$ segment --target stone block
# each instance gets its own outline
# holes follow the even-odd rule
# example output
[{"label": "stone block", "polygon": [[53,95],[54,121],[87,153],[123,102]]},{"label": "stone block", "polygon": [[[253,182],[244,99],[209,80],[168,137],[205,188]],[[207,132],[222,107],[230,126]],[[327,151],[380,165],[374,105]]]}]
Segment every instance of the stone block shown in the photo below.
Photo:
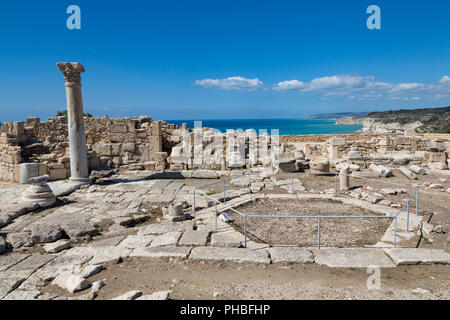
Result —
[{"label": "stone block", "polygon": [[182,237],[179,242],[180,247],[181,246],[204,246],[207,244],[210,233],[209,231],[201,231],[191,230],[189,231],[185,231]]},{"label": "stone block", "polygon": [[43,163],[39,163],[39,169],[38,167],[39,176],[47,175],[48,173],[48,168],[47,164]]},{"label": "stone block", "polygon": [[404,265],[427,264],[450,264],[450,254],[440,249],[413,248],[391,248],[384,250],[389,257],[393,260],[396,265]]},{"label": "stone block", "polygon": [[50,180],[62,180],[67,179],[67,169],[63,168],[61,169],[51,169],[49,170],[49,174]]},{"label": "stone block", "polygon": [[39,176],[39,164],[37,163],[23,163],[19,165],[20,167],[20,184],[24,184],[28,183],[29,179],[35,177]]},{"label": "stone block", "polygon": [[297,247],[273,247],[269,249],[271,258],[273,263],[314,263],[314,257],[312,253],[309,249]]}]

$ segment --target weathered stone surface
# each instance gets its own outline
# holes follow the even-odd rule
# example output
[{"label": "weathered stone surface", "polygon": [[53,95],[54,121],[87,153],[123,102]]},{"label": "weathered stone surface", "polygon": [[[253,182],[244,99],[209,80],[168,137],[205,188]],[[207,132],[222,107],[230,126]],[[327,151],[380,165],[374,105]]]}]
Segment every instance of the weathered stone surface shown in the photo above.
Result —
[{"label": "weathered stone surface", "polygon": [[53,280],[52,284],[60,287],[72,293],[86,289],[90,284],[91,283],[80,275],[78,275],[72,274],[68,272],[64,272],[62,273],[61,273]]},{"label": "weathered stone surface", "polygon": [[182,235],[182,232],[178,231],[173,231],[157,236],[152,242],[150,246],[152,247],[163,246],[168,246],[175,245],[179,242],[178,241]]},{"label": "weathered stone surface", "polygon": [[184,247],[168,246],[162,247],[152,247],[138,248],[133,251],[130,255],[132,257],[138,257],[159,258],[187,258],[192,248],[183,246]]},{"label": "weathered stone surface", "polygon": [[31,234],[27,232],[20,232],[18,233],[8,233],[7,239],[13,248],[18,248],[23,246],[28,247],[32,246],[33,244],[32,237],[31,239]]},{"label": "weathered stone surface", "polygon": [[119,246],[131,249],[146,247],[155,239],[155,236],[149,235],[147,236],[129,235],[119,244]]},{"label": "weathered stone surface", "polygon": [[82,237],[87,235],[92,236],[96,235],[98,233],[97,229],[93,226],[87,223],[73,222],[68,222],[70,223],[63,224],[61,227],[70,238],[75,238]]},{"label": "weathered stone surface", "polygon": [[0,278],[0,299],[2,299],[19,286],[25,279],[26,278]]},{"label": "weathered stone surface", "polygon": [[9,268],[8,271],[32,270],[36,270],[40,268],[55,258],[58,255],[52,254],[42,254],[44,255],[37,254],[33,254],[28,257],[20,262]]},{"label": "weathered stone surface", "polygon": [[170,295],[172,291],[170,290],[164,290],[166,291],[161,291],[155,292],[149,295],[143,295],[136,299],[137,300],[169,300]]},{"label": "weathered stone surface", "polygon": [[386,268],[395,266],[392,262],[381,249],[367,248],[330,248],[316,249],[311,249],[314,255],[315,263],[329,266],[330,267],[350,267],[361,268],[374,267],[374,266]]},{"label": "weathered stone surface", "polygon": [[209,170],[194,170],[192,174],[192,178],[205,179],[217,179],[218,177],[217,173],[215,171]]},{"label": "weathered stone surface", "polygon": [[57,253],[65,249],[67,249],[71,247],[71,241],[69,240],[61,239],[57,241],[52,243],[49,243],[43,246],[43,248],[46,252],[51,253]]},{"label": "weathered stone surface", "polygon": [[242,242],[244,241],[244,236],[238,232],[233,230],[230,231],[218,232],[213,233],[211,237],[211,245],[215,247],[233,247],[237,248],[242,246]]},{"label": "weathered stone surface", "polygon": [[0,216],[0,228],[9,223],[12,219],[9,214],[1,213]]},{"label": "weathered stone surface", "polygon": [[89,265],[85,267],[81,274],[82,277],[84,278],[88,278],[94,275],[99,273],[106,268],[102,265]]},{"label": "weathered stone surface", "polygon": [[119,262],[123,258],[129,256],[131,250],[126,248],[117,246],[115,247],[109,247],[106,246],[102,247],[94,247],[94,256],[90,262],[89,260],[89,264],[94,265],[102,264],[107,263],[115,263]]},{"label": "weathered stone surface", "polygon": [[3,300],[35,300],[37,297],[41,292],[42,291],[32,290],[22,290],[16,289],[3,298]]},{"label": "weathered stone surface", "polygon": [[210,233],[209,231],[205,231],[187,230],[189,231],[185,231],[178,244],[180,245],[187,246],[204,246],[207,244]]},{"label": "weathered stone surface", "polygon": [[100,240],[92,242],[89,244],[93,247],[111,246],[115,246],[119,244],[125,237],[126,236],[116,236],[118,237],[113,237]]},{"label": "weathered stone surface", "polygon": [[62,233],[58,226],[47,224],[36,224],[32,226],[31,227],[31,238],[33,243],[35,244],[40,243],[44,243],[53,242],[61,238],[62,237]]},{"label": "weathered stone surface", "polygon": [[139,230],[138,235],[158,235],[173,231],[180,231],[193,230],[194,224],[195,223],[191,220],[187,220],[189,221],[180,222],[168,223],[156,224],[152,224],[145,226],[144,226]]},{"label": "weathered stone surface", "polygon": [[142,292],[138,290],[132,290],[134,291],[130,291],[122,295],[112,299],[113,300],[134,300],[142,295]]},{"label": "weathered stone surface", "polygon": [[103,281],[99,280],[101,281],[96,281],[92,283],[90,295],[91,295],[92,299],[96,297],[97,295],[97,294],[104,285]]},{"label": "weathered stone surface", "polygon": [[0,258],[0,272],[7,270],[10,267],[18,263],[31,255],[27,254],[9,254],[7,255],[1,255]]},{"label": "weathered stone surface", "polygon": [[396,265],[403,265],[426,264],[450,264],[450,254],[443,250],[437,249],[415,248],[391,248],[389,249],[383,249],[386,253],[392,260]]},{"label": "weathered stone surface", "polygon": [[189,260],[197,261],[201,260],[208,261],[220,261],[242,263],[255,263],[270,264],[270,261],[267,250],[263,249],[259,250],[255,250],[239,248],[231,248],[209,247],[197,247],[192,249],[192,251],[189,257]]},{"label": "weathered stone surface", "polygon": [[271,247],[269,250],[270,255],[273,263],[314,263],[314,257],[311,251],[305,248],[295,247]]},{"label": "weathered stone surface", "polygon": [[2,238],[4,237],[0,235],[0,254],[4,254],[3,253],[6,249],[6,242],[4,238]]}]

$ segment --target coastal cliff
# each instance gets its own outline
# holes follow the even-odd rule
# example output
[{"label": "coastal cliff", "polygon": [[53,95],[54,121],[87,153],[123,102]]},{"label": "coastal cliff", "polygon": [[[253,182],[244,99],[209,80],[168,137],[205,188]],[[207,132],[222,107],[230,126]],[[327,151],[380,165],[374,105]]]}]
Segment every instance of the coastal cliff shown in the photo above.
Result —
[{"label": "coastal cliff", "polygon": [[427,132],[450,133],[450,107],[446,107],[444,108],[433,108],[425,109],[403,110],[380,112],[374,112],[367,115],[363,122],[363,132],[374,133],[401,133],[406,131]]},{"label": "coastal cliff", "polygon": [[363,125],[364,123],[365,117],[363,116],[347,116],[337,119],[336,120],[336,124],[339,125]]}]

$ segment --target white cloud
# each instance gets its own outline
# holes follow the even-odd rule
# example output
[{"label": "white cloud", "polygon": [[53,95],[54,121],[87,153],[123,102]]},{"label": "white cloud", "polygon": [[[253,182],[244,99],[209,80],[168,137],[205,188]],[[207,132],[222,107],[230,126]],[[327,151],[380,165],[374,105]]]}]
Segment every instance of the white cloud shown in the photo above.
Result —
[{"label": "white cloud", "polygon": [[377,100],[381,99],[388,100],[415,101],[426,98],[433,99],[438,99],[446,97],[450,94],[450,77],[445,75],[439,80],[434,83],[429,84],[417,82],[394,83],[377,81],[373,76],[363,76],[355,74],[340,74],[315,78],[309,81],[303,81],[295,79],[281,81],[270,87],[264,85],[264,83],[257,78],[251,79],[237,76],[220,79],[210,79],[196,80],[193,85],[222,90],[229,90],[254,91],[262,89],[267,90],[280,91],[317,92],[321,94],[323,98],[333,98],[347,96],[350,101]]},{"label": "white cloud", "polygon": [[394,96],[389,98],[391,99],[389,100],[394,100],[411,101],[416,101],[420,100],[420,97],[415,96],[413,97],[404,97]]},{"label": "white cloud", "polygon": [[193,85],[200,86],[207,88],[217,88],[215,89],[230,91],[235,90],[250,91],[254,91],[259,89],[263,87],[264,83],[257,78],[253,79],[250,79],[238,76],[233,76],[235,77],[230,77],[222,79],[206,79],[198,80],[194,81]]},{"label": "white cloud", "polygon": [[346,89],[357,88],[363,86],[365,82],[364,78],[359,76],[345,75],[336,75],[332,76],[328,76],[319,78],[312,79],[305,91],[323,90],[330,89]]},{"label": "white cloud", "polygon": [[394,85],[394,86],[391,91],[392,92],[402,92],[415,91],[417,90],[426,88],[426,86],[424,84],[420,83],[399,83],[401,84]]},{"label": "white cloud", "polygon": [[448,97],[450,95],[446,94],[436,94],[433,99],[436,100],[437,100]]},{"label": "white cloud", "polygon": [[286,80],[288,81],[283,81],[278,83],[274,85],[273,90],[280,91],[284,91],[297,90],[305,88],[305,83],[301,81],[295,80]]},{"label": "white cloud", "polygon": [[450,77],[445,75],[444,75],[440,81],[439,79],[439,83],[446,84],[450,84]]}]

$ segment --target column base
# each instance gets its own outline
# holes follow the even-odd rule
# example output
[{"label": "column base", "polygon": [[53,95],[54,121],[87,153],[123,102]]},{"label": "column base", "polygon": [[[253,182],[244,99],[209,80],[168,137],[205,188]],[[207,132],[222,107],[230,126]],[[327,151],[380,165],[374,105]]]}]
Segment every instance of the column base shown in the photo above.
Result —
[{"label": "column base", "polygon": [[88,178],[82,178],[70,177],[69,180],[71,182],[84,183],[89,184],[91,183],[91,179],[87,177]]}]

